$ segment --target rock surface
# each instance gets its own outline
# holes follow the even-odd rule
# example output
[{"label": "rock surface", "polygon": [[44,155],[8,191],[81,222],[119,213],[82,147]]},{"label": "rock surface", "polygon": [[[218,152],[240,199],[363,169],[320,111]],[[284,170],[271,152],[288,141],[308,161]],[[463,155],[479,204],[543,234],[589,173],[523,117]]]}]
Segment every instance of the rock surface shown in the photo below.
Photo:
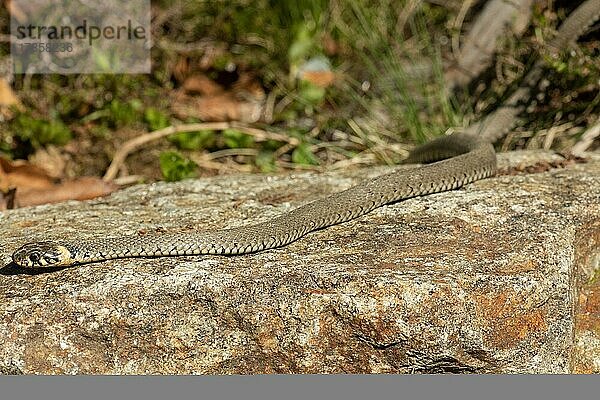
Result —
[{"label": "rock surface", "polygon": [[225,257],[214,256],[116,260],[35,274],[9,264],[12,252],[25,241],[62,237],[76,239],[143,232],[218,228],[267,219],[324,194],[341,190],[367,177],[387,172],[387,168],[314,174],[308,173],[267,177],[251,175],[137,186],[95,201],[63,203],[0,213],[0,306],[0,372],[11,374],[238,374],[261,373],[543,373],[600,372],[600,155],[591,155],[587,163],[565,163],[550,153],[512,153],[499,156],[504,175],[470,184],[464,189],[418,198],[383,207],[357,220],[316,232],[284,248],[245,256]]}]

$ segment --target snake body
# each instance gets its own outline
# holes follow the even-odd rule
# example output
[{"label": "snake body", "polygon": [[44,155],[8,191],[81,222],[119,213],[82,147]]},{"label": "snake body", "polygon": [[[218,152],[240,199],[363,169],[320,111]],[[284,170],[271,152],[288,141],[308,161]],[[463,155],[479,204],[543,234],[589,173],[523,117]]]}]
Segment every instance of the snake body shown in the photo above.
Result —
[{"label": "snake body", "polygon": [[488,142],[473,135],[459,134],[443,137],[432,142],[416,157],[427,162],[450,156],[450,158],[412,169],[400,170],[368,180],[348,189],[310,203],[263,223],[228,229],[205,232],[116,237],[73,242],[61,241],[37,242],[24,245],[13,254],[13,260],[17,265],[30,268],[67,266],[118,258],[193,255],[230,255],[251,253],[284,246],[304,236],[310,232],[348,221],[368,213],[376,208],[405,199],[458,188],[468,183],[494,175],[496,171],[496,158],[493,146]]}]

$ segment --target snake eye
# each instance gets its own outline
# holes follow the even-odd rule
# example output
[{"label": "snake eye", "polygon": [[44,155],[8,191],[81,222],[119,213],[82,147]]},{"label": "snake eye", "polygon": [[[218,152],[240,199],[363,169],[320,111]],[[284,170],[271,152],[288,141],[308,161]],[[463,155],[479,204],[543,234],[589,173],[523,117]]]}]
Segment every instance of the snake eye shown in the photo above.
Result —
[{"label": "snake eye", "polygon": [[36,252],[34,252],[29,255],[29,260],[33,263],[37,264],[40,260],[41,256],[40,253]]}]

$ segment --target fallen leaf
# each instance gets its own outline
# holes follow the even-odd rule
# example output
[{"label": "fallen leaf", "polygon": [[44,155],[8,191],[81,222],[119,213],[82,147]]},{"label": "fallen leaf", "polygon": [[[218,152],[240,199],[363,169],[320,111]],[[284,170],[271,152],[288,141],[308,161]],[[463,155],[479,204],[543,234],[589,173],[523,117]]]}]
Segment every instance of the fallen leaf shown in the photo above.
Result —
[{"label": "fallen leaf", "polygon": [[338,44],[333,37],[329,34],[325,34],[323,38],[322,39],[322,45],[325,52],[328,56],[333,56],[337,55],[339,51]]},{"label": "fallen leaf", "polygon": [[232,92],[239,97],[250,98],[255,102],[259,102],[265,99],[266,95],[264,89],[262,85],[256,78],[254,74],[246,72],[241,72],[239,76],[237,81],[232,84]]},{"label": "fallen leaf", "polygon": [[4,116],[4,118],[8,119],[13,117],[13,113],[10,109],[12,106],[22,111],[23,106],[19,99],[15,94],[9,84],[5,78],[0,77],[0,115]]},{"label": "fallen leaf", "polygon": [[21,104],[18,98],[14,93],[12,89],[8,83],[4,78],[0,78],[0,106],[10,106],[15,105],[20,106]]},{"label": "fallen leaf", "polygon": [[[180,118],[197,118],[207,122],[239,121],[244,122],[255,122],[260,119],[263,112],[264,103],[266,96],[261,84],[251,73],[240,73],[237,81],[232,84],[230,89],[226,90],[203,75],[199,74],[192,75],[183,85],[183,89],[173,92],[172,111]],[[202,96],[189,96],[191,92],[202,93]]]},{"label": "fallen leaf", "polygon": [[194,74],[185,80],[182,86],[185,91],[189,94],[197,94],[209,96],[213,96],[220,93],[224,91],[223,87],[207,77],[202,74]]},{"label": "fallen leaf", "polygon": [[49,189],[54,185],[55,180],[45,171],[41,168],[35,166],[24,160],[11,161],[0,157],[0,190],[5,191],[13,187],[22,188]]},{"label": "fallen leaf", "polygon": [[6,191],[0,190],[0,211],[2,211],[15,208],[15,196],[16,190],[15,188],[11,188]]},{"label": "fallen leaf", "polygon": [[172,69],[174,78],[179,82],[183,82],[190,71],[190,67],[188,59],[185,57],[180,57],[177,61],[173,66]]},{"label": "fallen leaf", "polygon": [[104,181],[100,178],[94,177],[80,177],[55,185],[50,190],[31,189],[17,190],[16,201],[19,207],[36,205],[60,202],[70,200],[86,200],[104,196],[109,194],[116,190],[118,186],[114,184]]},{"label": "fallen leaf", "polygon": [[69,200],[85,200],[103,196],[111,193],[117,189],[118,185],[106,182],[97,177],[81,177],[61,182],[49,175],[47,171],[24,160],[12,161],[0,158],[0,207],[12,208],[59,202]]},{"label": "fallen leaf", "polygon": [[194,97],[188,96],[178,96],[178,100],[172,102],[172,110],[179,118],[187,118],[192,117],[201,119],[202,121],[211,122],[236,121],[247,122],[256,122],[262,114],[263,107],[262,102],[256,102],[239,100],[233,93],[228,92],[213,96]]},{"label": "fallen leaf", "polygon": [[336,77],[334,72],[330,71],[303,71],[300,75],[301,79],[311,82],[313,84],[324,88],[330,86],[334,82]]},{"label": "fallen leaf", "polygon": [[65,159],[56,146],[49,145],[48,147],[38,149],[36,152],[29,157],[31,164],[44,170],[51,178],[60,178],[64,176],[66,165]]}]

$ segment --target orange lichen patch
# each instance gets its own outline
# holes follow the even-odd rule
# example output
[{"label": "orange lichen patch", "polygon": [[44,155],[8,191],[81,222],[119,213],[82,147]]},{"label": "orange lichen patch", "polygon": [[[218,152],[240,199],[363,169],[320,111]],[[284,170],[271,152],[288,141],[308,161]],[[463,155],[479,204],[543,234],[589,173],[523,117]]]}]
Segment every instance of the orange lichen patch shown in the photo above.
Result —
[{"label": "orange lichen patch", "polygon": [[485,294],[476,296],[476,303],[478,318],[481,325],[485,328],[483,331],[485,339],[488,345],[502,349],[507,349],[526,339],[533,333],[546,331],[548,327],[546,320],[546,312],[541,308],[532,309],[524,307],[523,295],[515,292],[495,294]]},{"label": "orange lichen patch", "polygon": [[595,284],[595,285],[581,289],[579,294],[578,301],[576,324],[576,330],[579,331],[586,330],[594,332],[598,336],[600,337],[600,283]]},{"label": "orange lichen patch", "polygon": [[21,228],[24,228],[31,227],[36,225],[36,223],[30,220],[26,220],[21,222],[20,221],[17,225]]},{"label": "orange lichen patch", "polygon": [[[380,269],[386,269],[395,270],[403,267],[403,265],[399,265],[395,263],[386,262],[382,262],[378,264],[377,268]],[[412,263],[406,263],[410,265]]]},{"label": "orange lichen patch", "polygon": [[[595,283],[580,289],[577,304],[575,320],[575,328],[576,344],[573,371],[576,373],[582,373],[586,374],[599,372],[596,366],[597,350],[593,345],[589,346],[590,338],[592,343],[596,340],[600,340],[600,283]],[[588,340],[580,341],[581,337],[588,337]]]},{"label": "orange lichen patch", "polygon": [[576,272],[576,283],[578,295],[575,313],[575,339],[576,343],[573,370],[577,373],[599,373],[597,360],[599,353],[597,344],[600,340],[600,285],[599,272],[595,266],[598,255],[598,247],[600,243],[600,221],[595,220],[580,229],[578,233],[575,256]]},{"label": "orange lichen patch", "polygon": [[[408,234],[397,239],[398,246],[392,246],[388,237],[380,236],[381,240],[386,240],[379,243],[374,243],[373,246],[392,252],[396,258],[439,260],[447,258],[448,253],[468,259],[494,258],[498,253],[508,253],[520,245],[517,238],[507,235],[503,235],[501,231],[492,231],[483,229],[479,226],[458,218],[439,218],[430,222],[418,220],[414,223],[416,227]],[[405,224],[413,224],[412,217],[406,217]],[[372,238],[369,242],[373,242],[379,238]],[[430,240],[429,237],[436,237],[435,241]],[[411,264],[417,267],[420,263]],[[397,223],[395,219],[389,223]],[[488,273],[496,273],[491,269]],[[502,237],[502,240],[497,240],[497,237]],[[384,220],[382,224],[389,222]]]},{"label": "orange lichen patch", "polygon": [[307,294],[322,295],[326,295],[335,294],[338,292],[334,290],[314,289],[304,289],[303,292]]},{"label": "orange lichen patch", "polygon": [[385,317],[379,318],[371,317],[367,319],[358,316],[350,320],[355,333],[363,339],[378,348],[384,348],[398,341],[399,337],[399,333],[393,321],[389,321]]},{"label": "orange lichen patch", "polygon": [[258,327],[256,338],[257,342],[263,351],[272,352],[280,350],[280,342],[278,336],[282,335],[282,332],[285,327],[283,321],[274,313],[269,313],[266,317],[267,320]]}]

